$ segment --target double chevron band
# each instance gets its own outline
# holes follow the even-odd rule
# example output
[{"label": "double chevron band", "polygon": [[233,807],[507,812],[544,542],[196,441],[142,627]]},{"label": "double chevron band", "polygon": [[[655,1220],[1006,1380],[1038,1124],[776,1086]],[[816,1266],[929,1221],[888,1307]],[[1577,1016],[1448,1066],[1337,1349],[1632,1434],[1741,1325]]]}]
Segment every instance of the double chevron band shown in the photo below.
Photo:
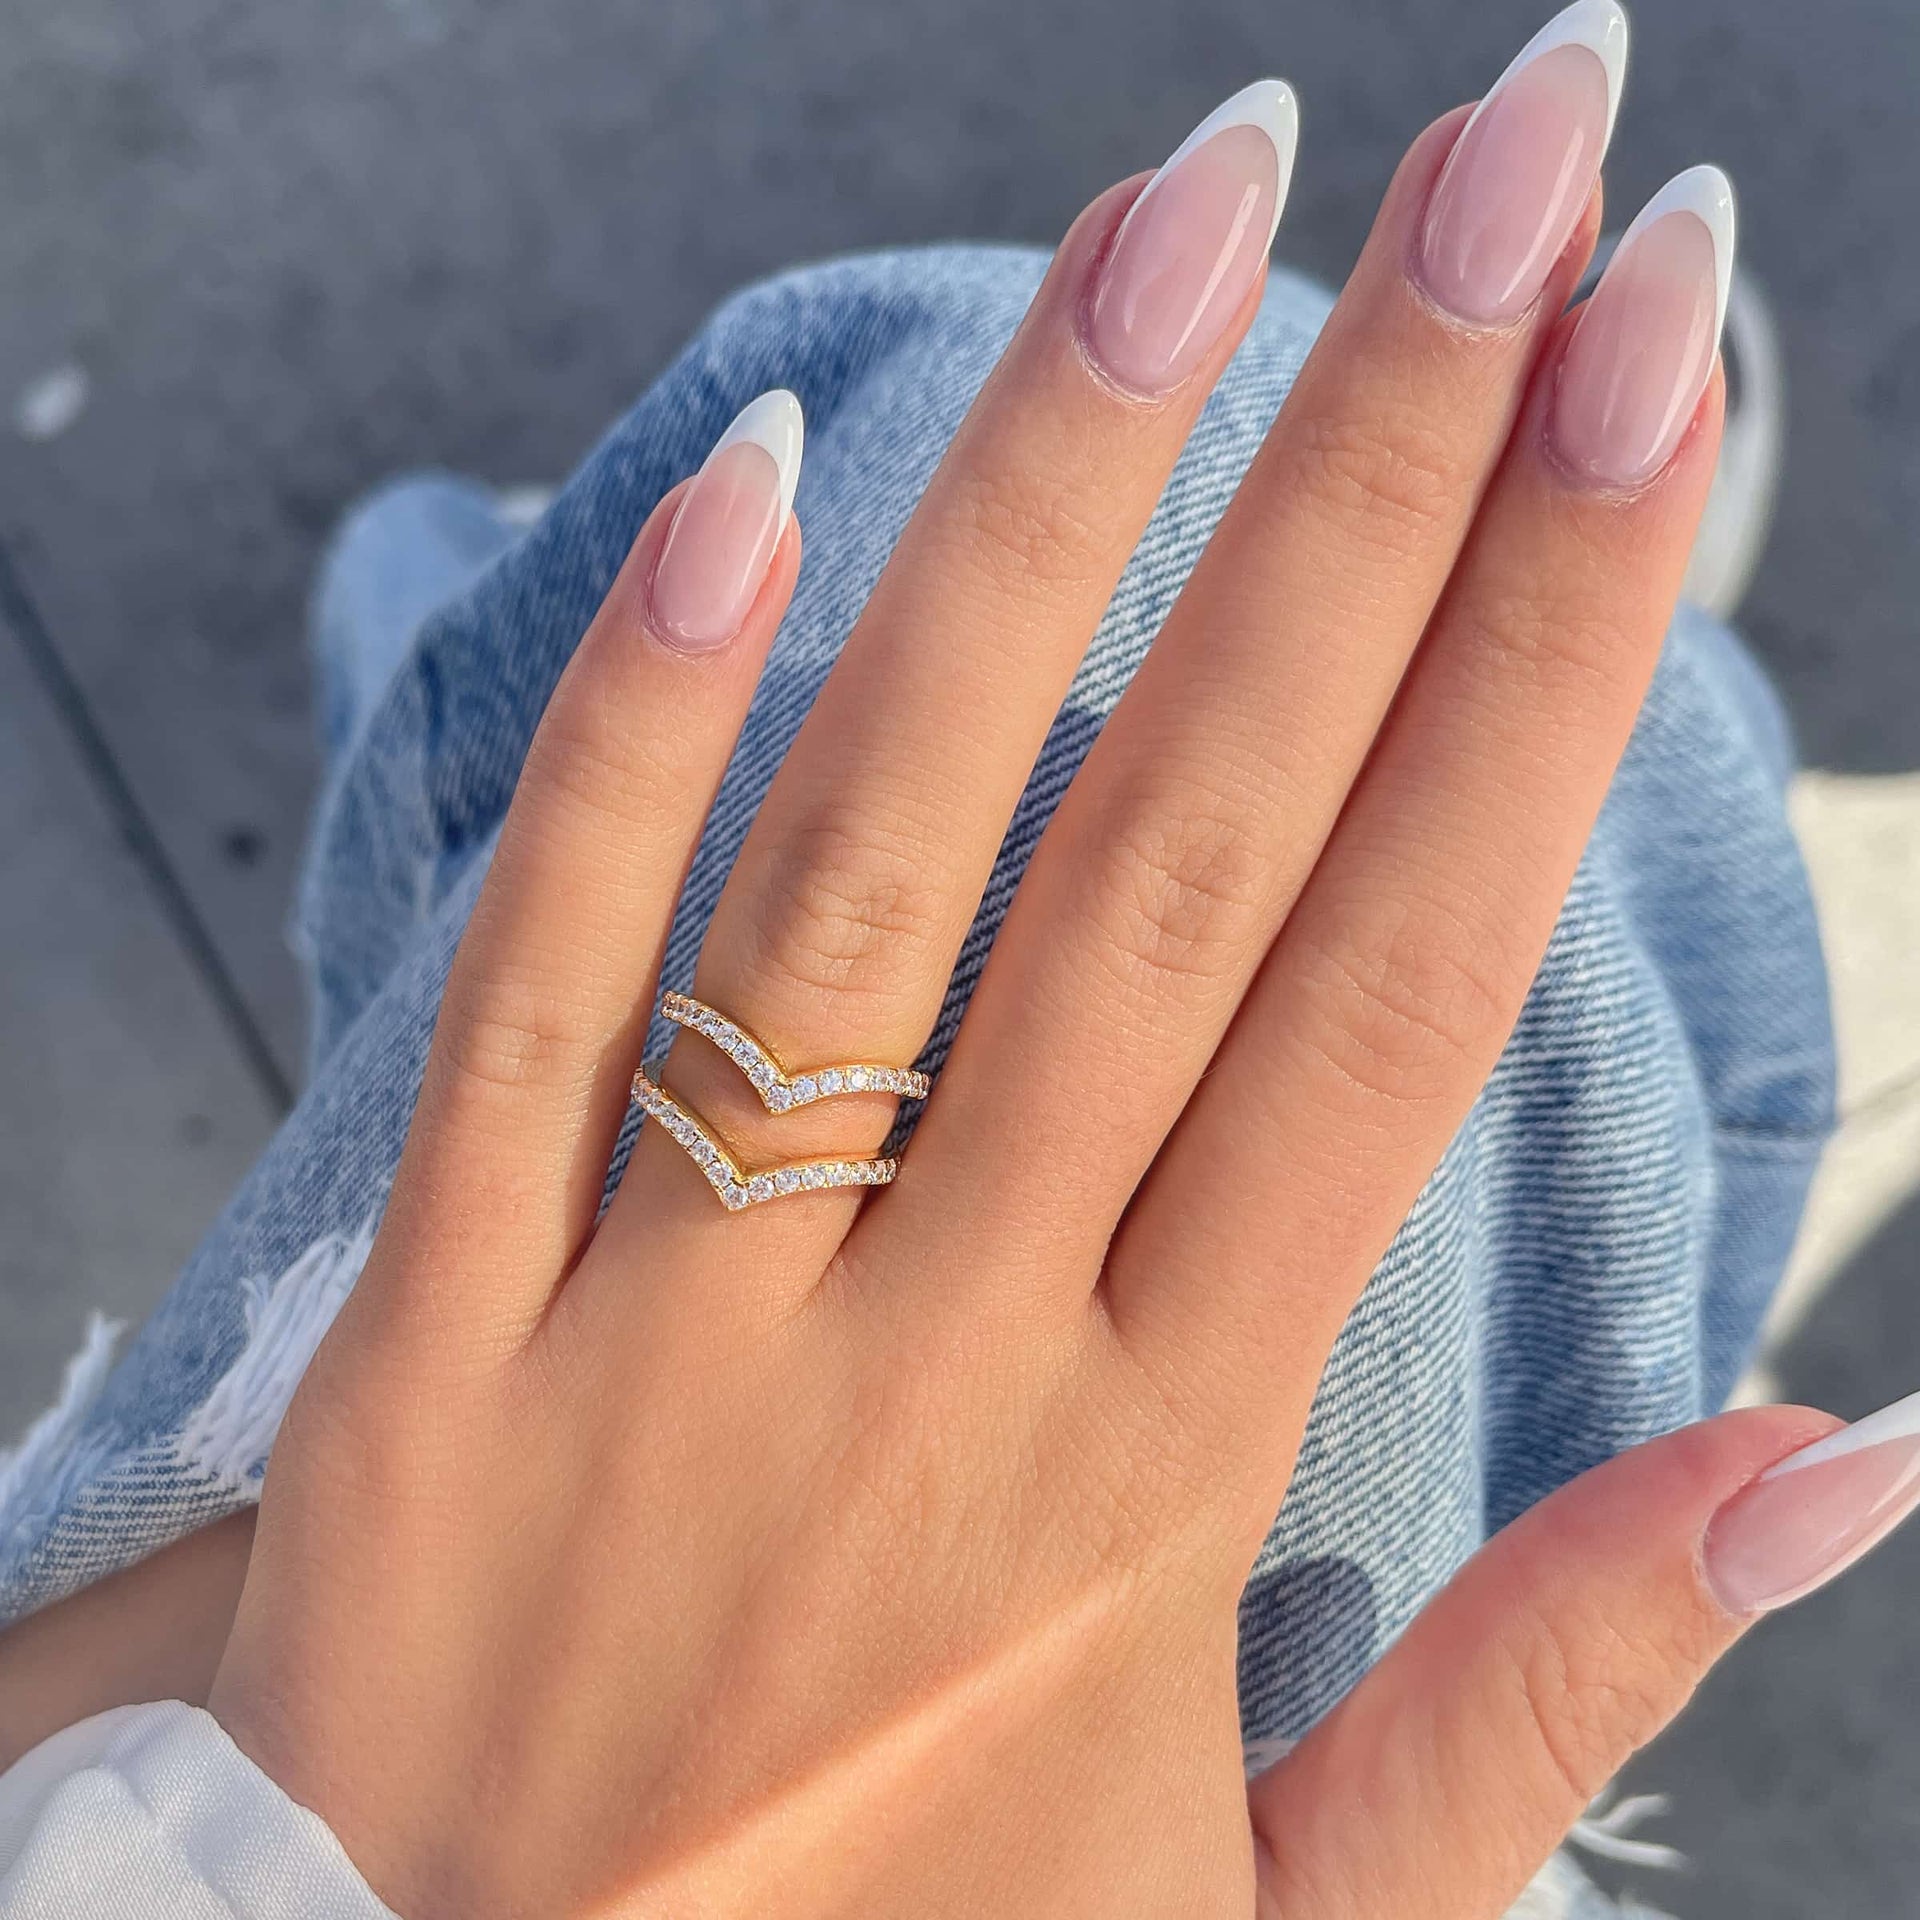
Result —
[{"label": "double chevron band", "polygon": [[[803,1191],[890,1184],[899,1170],[898,1157],[821,1159],[786,1164],[755,1172],[743,1169],[700,1118],[677,1101],[643,1069],[634,1074],[631,1099],[692,1157],[724,1205],[731,1211]],[[678,993],[667,993],[660,1009],[664,1019],[711,1041],[735,1062],[771,1113],[778,1114],[842,1095],[873,1092],[920,1100],[930,1092],[930,1077],[915,1070],[857,1063],[792,1074],[749,1031],[705,1003]]]}]

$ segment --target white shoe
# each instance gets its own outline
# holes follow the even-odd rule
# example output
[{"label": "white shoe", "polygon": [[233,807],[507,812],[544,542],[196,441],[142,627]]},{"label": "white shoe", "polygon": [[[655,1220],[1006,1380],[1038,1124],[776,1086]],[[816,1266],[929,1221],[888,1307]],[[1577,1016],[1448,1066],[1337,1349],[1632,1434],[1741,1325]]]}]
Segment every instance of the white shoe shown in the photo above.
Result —
[{"label": "white shoe", "polygon": [[556,496],[558,487],[548,484],[526,484],[499,489],[496,494],[495,510],[500,520],[520,532],[528,531],[542,518]]}]

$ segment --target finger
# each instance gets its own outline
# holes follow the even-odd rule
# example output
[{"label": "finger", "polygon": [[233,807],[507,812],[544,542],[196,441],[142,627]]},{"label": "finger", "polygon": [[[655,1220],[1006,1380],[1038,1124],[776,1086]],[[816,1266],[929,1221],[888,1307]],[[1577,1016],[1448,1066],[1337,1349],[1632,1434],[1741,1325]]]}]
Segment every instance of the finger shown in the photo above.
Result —
[{"label": "finger", "polygon": [[454,1288],[463,1331],[485,1341],[536,1314],[591,1228],[643,1035],[669,917],[799,567],[799,534],[790,509],[802,446],[799,406],[789,393],[756,400],[722,438],[697,477],[655,508],[558,686],[534,738],[484,886],[450,975],[416,1113],[382,1234],[388,1257],[431,1228],[432,1259],[381,1258],[377,1273],[404,1272],[412,1289]]},{"label": "finger", "polygon": [[[851,1060],[906,1064],[925,1043],[1007,826],[1056,711],[1204,399],[1256,311],[1293,153],[1293,105],[1285,87],[1265,81],[1228,101],[1142,190],[1136,182],[1099,199],[1068,235],[1016,336],[947,452],[757,814],[704,941],[694,991],[750,1030],[796,1070]],[[728,1269],[757,1287],[769,1271],[798,1276],[845,1233],[849,1197],[816,1193],[732,1222],[717,1213],[705,1183],[658,1127],[646,1129],[607,1228],[614,1242],[641,1222],[656,1240],[680,1210],[728,1235]],[[682,1040],[671,1057],[675,1090],[753,1165],[877,1144],[892,1105],[876,1095],[770,1119],[730,1062],[710,1045]]]},{"label": "finger", "polygon": [[[1315,859],[1455,561],[1514,417],[1528,372],[1590,249],[1597,209],[1590,202],[1611,105],[1604,62],[1580,44],[1525,66],[1484,118],[1449,117],[1418,140],[1396,177],[1354,276],[1154,647],[1054,819],[1009,917],[915,1146],[924,1167],[909,1231],[991,1189],[993,1253],[974,1265],[1026,1290],[1033,1271],[1063,1243],[1100,1248],[1206,1064]],[[1528,116],[1532,267],[1513,316],[1471,325],[1441,309],[1419,263],[1424,234],[1517,96]],[[1531,89],[1543,71],[1555,88],[1544,108]],[[1554,78],[1564,58],[1573,60],[1573,85]]]},{"label": "finger", "polygon": [[1275,1920],[1497,1920],[1620,1766],[1683,1707],[1710,1666],[1760,1613],[1804,1595],[1854,1562],[1920,1502],[1920,1403],[1910,1402],[1849,1429],[1806,1409],[1770,1408],[1732,1414],[1649,1443],[1583,1475],[1496,1536],[1428,1607],[1339,1707],[1249,1792],[1260,1871],[1260,1914]]},{"label": "finger", "polygon": [[[1113,1309],[1171,1367],[1201,1331],[1216,1350],[1206,1393],[1224,1422],[1259,1408],[1258,1430],[1283,1453],[1246,1455],[1261,1471],[1284,1473],[1323,1358],[1359,1290],[1490,1073],[1523,1002],[1658,656],[1715,464],[1721,397],[1714,347],[1733,230],[1725,177],[1702,169],[1684,206],[1663,195],[1623,244],[1589,306],[1562,326],[1466,552],[1395,708],[1296,907],[1201,1088],[1142,1193],[1109,1272]],[[1596,449],[1589,435],[1594,392],[1611,392],[1619,444]]]}]

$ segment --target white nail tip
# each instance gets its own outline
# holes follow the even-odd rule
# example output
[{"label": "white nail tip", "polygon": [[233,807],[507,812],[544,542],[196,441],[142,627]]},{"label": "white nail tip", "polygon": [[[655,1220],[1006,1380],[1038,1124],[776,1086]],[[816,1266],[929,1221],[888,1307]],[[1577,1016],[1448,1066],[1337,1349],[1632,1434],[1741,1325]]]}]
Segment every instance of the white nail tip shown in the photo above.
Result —
[{"label": "white nail tip", "polygon": [[1627,14],[1617,0],[1577,0],[1547,22],[1520,51],[1487,92],[1467,124],[1479,118],[1506,85],[1535,60],[1564,46],[1585,46],[1597,56],[1605,72],[1608,98],[1606,138],[1610,143],[1622,96],[1630,37]]},{"label": "white nail tip", "polygon": [[1678,213],[1691,213],[1706,226],[1712,245],[1716,278],[1716,339],[1724,326],[1736,249],[1736,216],[1734,191],[1727,175],[1715,165],[1699,165],[1669,180],[1644,206],[1622,236],[1614,258],[1624,255],[1638,236],[1659,219]]},{"label": "white nail tip", "polygon": [[753,400],[733,421],[713,447],[709,460],[730,446],[746,441],[761,447],[772,457],[779,475],[783,513],[790,513],[798,482],[804,443],[804,417],[798,397],[786,389],[774,389]]},{"label": "white nail tip", "polygon": [[1775,1464],[1760,1477],[1768,1482],[1798,1470],[1812,1467],[1880,1445],[1920,1438],[1920,1392],[1834,1433]]},{"label": "white nail tip", "polygon": [[1216,108],[1193,130],[1156,173],[1129,211],[1128,219],[1185,158],[1214,136],[1238,126],[1256,126],[1266,133],[1273,146],[1277,164],[1277,187],[1267,240],[1270,246],[1288,195],[1298,141],[1298,104],[1292,88],[1282,80],[1264,79],[1247,86]]}]

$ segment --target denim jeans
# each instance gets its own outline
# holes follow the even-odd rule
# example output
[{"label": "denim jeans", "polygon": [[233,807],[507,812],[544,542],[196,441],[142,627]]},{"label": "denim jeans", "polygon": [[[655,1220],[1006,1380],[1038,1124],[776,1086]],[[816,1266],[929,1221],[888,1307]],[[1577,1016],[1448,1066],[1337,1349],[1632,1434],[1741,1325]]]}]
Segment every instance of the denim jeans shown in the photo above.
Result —
[{"label": "denim jeans", "polygon": [[[63,1401],[0,1470],[0,1620],[47,1602],[254,1498],[286,1397],[364,1257],[406,1129],[442,984],[543,704],[645,515],[751,396],[778,383],[802,396],[810,442],[797,505],[808,535],[804,572],[698,855],[672,932],[665,978],[684,985],[719,888],[766,786],[945,444],[1030,298],[1045,262],[1031,250],[952,247],[852,258],[753,287],[724,306],[523,536],[481,487],[441,476],[404,481],[372,497],[339,533],[316,594],[314,631],[328,767],[292,928],[313,992],[308,1091],[149,1323],[112,1362],[104,1329],[74,1365]],[[1240,1684],[1249,1742],[1295,1737],[1334,1701],[1488,1532],[1615,1451],[1715,1409],[1737,1377],[1783,1263],[1831,1110],[1832,1054],[1823,971],[1805,879],[1782,810],[1789,746],[1774,698],[1737,642],[1704,615],[1683,609],[1522,1018],[1491,1080],[1365,1290],[1327,1366],[1295,1478],[1243,1597]],[[1251,335],[1208,406],[1077,675],[1013,822],[924,1063],[937,1068],[1028,853],[1147,645],[1294,377],[1329,305],[1316,287],[1277,271]]]}]

